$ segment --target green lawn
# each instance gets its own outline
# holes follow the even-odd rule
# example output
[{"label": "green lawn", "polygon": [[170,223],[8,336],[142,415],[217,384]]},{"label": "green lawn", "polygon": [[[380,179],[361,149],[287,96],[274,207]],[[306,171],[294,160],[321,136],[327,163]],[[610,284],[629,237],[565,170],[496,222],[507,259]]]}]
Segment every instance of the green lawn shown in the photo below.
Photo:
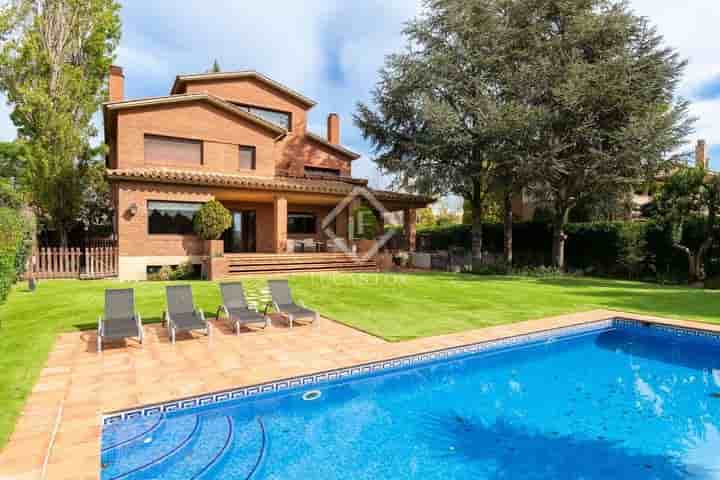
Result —
[{"label": "green lawn", "polygon": [[[392,341],[396,341],[597,308],[606,308],[678,318],[720,323],[720,293],[699,290],[629,282],[583,278],[553,278],[541,279],[440,274],[395,275],[387,274],[297,276],[290,278],[296,297],[330,317]],[[98,315],[102,312],[104,288],[130,286],[135,287],[137,306],[145,322],[158,322],[164,307],[164,283],[154,282],[121,283],[112,281],[58,281],[41,281],[38,291],[30,293],[24,284],[17,285],[6,304],[0,307],[0,353],[0,447],[5,443],[24,400],[34,384],[57,334],[63,331],[95,328]],[[190,282],[193,286],[196,302],[212,317],[219,302],[218,285],[207,282]],[[265,282],[255,279],[250,282],[250,290],[258,290]]]}]

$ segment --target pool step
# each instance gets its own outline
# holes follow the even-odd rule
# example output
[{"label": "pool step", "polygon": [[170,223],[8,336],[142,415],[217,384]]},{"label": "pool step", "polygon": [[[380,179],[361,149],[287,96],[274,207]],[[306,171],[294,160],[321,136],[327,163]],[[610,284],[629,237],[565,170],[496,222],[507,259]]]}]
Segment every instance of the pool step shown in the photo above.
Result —
[{"label": "pool step", "polygon": [[196,416],[188,415],[164,420],[161,425],[150,433],[134,440],[102,453],[101,458],[102,467],[101,472],[101,480],[130,480],[138,478],[145,478],[144,471],[152,466],[173,456],[191,442],[200,427],[200,419]]},{"label": "pool step", "polygon": [[222,478],[228,478],[249,480],[253,479],[260,466],[265,455],[266,435],[261,418],[241,420],[234,418],[234,430],[232,442],[227,451],[214,465],[196,480],[208,480]]},{"label": "pool step", "polygon": [[233,432],[233,423],[230,417],[217,415],[200,417],[200,426],[192,439],[173,455],[156,462],[151,466],[143,470],[137,479],[148,480],[152,479],[163,480],[195,480],[204,477],[222,457],[227,451],[232,442]]},{"label": "pool step", "polygon": [[[149,422],[141,422],[136,425],[114,427],[108,431],[107,445],[102,454],[102,480],[207,480],[224,477],[250,479],[257,470],[264,456],[266,438],[262,420],[258,418],[238,420],[222,415],[172,417],[161,421],[159,426]],[[140,436],[143,431],[151,432]]]},{"label": "pool step", "polygon": [[101,451],[105,453],[148,436],[156,429],[161,426],[164,419],[163,415],[151,415],[129,421],[118,423],[106,426],[103,430]]}]

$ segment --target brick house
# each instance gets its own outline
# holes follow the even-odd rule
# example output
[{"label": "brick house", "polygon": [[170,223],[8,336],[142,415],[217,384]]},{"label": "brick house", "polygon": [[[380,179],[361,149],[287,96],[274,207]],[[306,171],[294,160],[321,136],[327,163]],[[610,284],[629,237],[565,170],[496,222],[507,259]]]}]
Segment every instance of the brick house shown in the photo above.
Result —
[{"label": "brick house", "polygon": [[[256,72],[211,73],[177,76],[168,96],[125,100],[123,69],[113,66],[110,73],[109,100],[103,107],[105,140],[108,147],[107,172],[116,209],[115,228],[118,239],[120,279],[145,279],[149,268],[187,262],[200,263],[212,251],[220,260],[212,264],[215,279],[234,273],[282,270],[282,264],[300,266],[339,269],[351,266],[340,247],[358,248],[352,237],[353,211],[363,200],[358,197],[338,214],[331,226],[335,236],[346,243],[341,245],[327,236],[320,224],[357,187],[367,187],[367,180],[352,178],[352,162],[361,156],[340,144],[340,120],[335,113],[327,118],[327,138],[307,130],[307,114],[316,102]],[[192,232],[192,216],[203,203],[211,199],[220,201],[232,212],[233,226],[224,234],[221,245],[208,246]],[[414,246],[414,209],[426,207],[433,199],[409,194],[370,190],[387,211],[404,211],[405,232],[410,249]]]}]

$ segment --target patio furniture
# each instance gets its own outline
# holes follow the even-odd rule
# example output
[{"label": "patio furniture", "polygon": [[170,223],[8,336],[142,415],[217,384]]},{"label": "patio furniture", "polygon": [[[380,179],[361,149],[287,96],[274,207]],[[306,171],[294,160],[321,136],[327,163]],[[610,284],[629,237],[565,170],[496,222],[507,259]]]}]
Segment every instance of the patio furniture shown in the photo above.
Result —
[{"label": "patio furniture", "polygon": [[98,352],[102,352],[102,343],[104,339],[116,339],[134,337],[138,337],[139,343],[143,344],[143,333],[141,317],[135,310],[134,293],[134,289],[107,289],[105,292],[105,300],[104,315],[99,317],[98,322],[97,347]]},{"label": "patio furniture", "polygon": [[218,308],[216,318],[220,319],[220,314],[224,313],[226,318],[235,328],[236,334],[240,335],[240,327],[247,324],[262,323],[264,328],[267,328],[270,324],[269,316],[259,313],[256,309],[252,309],[248,306],[242,282],[234,282],[232,283],[221,283],[220,286],[223,304]]},{"label": "patio furniture", "polygon": [[272,299],[272,303],[277,312],[284,316],[288,319],[288,323],[291,329],[295,321],[300,320],[305,320],[310,319],[310,324],[316,324],[319,320],[319,314],[315,311],[308,309],[302,304],[299,305],[294,302],[287,280],[269,280],[268,283]]},{"label": "patio furniture", "polygon": [[203,311],[195,306],[193,301],[192,290],[189,285],[166,286],[167,305],[167,309],[163,314],[163,323],[167,326],[172,343],[175,343],[176,334],[180,332],[198,330],[204,330],[207,336],[211,337],[211,327],[205,318]]}]

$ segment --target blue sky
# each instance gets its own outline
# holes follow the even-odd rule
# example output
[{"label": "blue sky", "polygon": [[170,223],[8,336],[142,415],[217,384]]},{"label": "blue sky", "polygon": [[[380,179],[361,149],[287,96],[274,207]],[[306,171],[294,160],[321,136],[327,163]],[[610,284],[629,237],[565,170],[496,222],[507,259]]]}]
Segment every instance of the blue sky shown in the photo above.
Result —
[{"label": "blue sky", "polygon": [[[224,1],[220,0],[123,0],[123,36],[116,63],[124,67],[126,76],[126,96],[131,97],[167,95],[176,74],[200,72],[208,69],[216,57],[223,70],[256,69],[318,101],[309,118],[311,130],[324,135],[326,115],[335,111],[341,115],[342,140],[345,145],[363,154],[364,158],[354,164],[354,175],[369,178],[374,186],[386,183],[370,160],[369,146],[351,122],[356,102],[367,100],[385,56],[403,47],[402,24],[420,12],[419,0],[303,0]],[[690,139],[705,138],[711,146],[714,167],[720,170],[720,56],[717,50],[717,27],[720,23],[720,3],[715,0],[631,0],[629,4],[641,14],[649,17],[665,36],[668,44],[676,48],[690,63],[680,93],[693,102],[692,112],[699,118],[696,134]],[[15,135],[5,106],[0,111],[0,139],[11,139]]]}]

